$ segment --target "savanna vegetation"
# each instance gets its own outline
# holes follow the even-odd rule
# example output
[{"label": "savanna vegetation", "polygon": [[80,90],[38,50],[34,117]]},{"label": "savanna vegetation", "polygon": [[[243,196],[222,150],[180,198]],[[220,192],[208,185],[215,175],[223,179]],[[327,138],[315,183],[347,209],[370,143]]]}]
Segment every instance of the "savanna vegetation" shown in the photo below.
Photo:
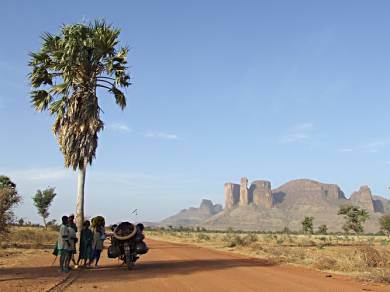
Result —
[{"label": "savanna vegetation", "polygon": [[369,218],[369,213],[364,209],[360,208],[357,206],[350,205],[346,205],[341,207],[338,213],[340,215],[344,215],[345,220],[345,224],[343,226],[343,230],[348,234],[351,230],[352,231],[356,234],[360,234],[364,232],[364,227],[363,225],[365,221]]},{"label": "savanna vegetation", "polygon": [[4,249],[5,248],[15,248],[26,249],[43,248],[52,249],[58,237],[58,229],[56,225],[50,225],[46,228],[39,226],[20,226],[14,225],[9,228],[9,232],[7,238],[0,241],[0,247]]},{"label": "savanna vegetation", "polygon": [[382,232],[387,235],[390,236],[390,215],[383,215],[379,220],[379,224]]},{"label": "savanna vegetation", "polygon": [[9,232],[9,226],[15,218],[13,210],[21,201],[21,197],[18,193],[16,189],[16,184],[10,180],[7,176],[0,176],[0,239],[5,237]]},{"label": "savanna vegetation", "polygon": [[365,280],[386,283],[390,283],[390,239],[383,235],[373,235],[319,234],[275,233],[268,233],[235,231],[231,229],[227,231],[211,231],[200,228],[196,229],[188,228],[159,228],[148,230],[147,237],[166,240],[175,242],[188,243],[219,249],[265,259],[275,264],[290,264],[306,266],[324,271],[347,274]]},{"label": "savanna vegetation", "polygon": [[57,195],[55,192],[55,188],[50,187],[43,190],[43,191],[38,189],[34,197],[32,198],[35,206],[37,208],[38,214],[42,217],[45,228],[47,228],[47,218],[48,218],[50,214],[49,212],[49,208],[53,201],[55,196]]},{"label": "savanna vegetation", "polygon": [[[118,47],[120,31],[102,21],[97,21],[87,25],[83,24],[64,25],[58,34],[45,33],[42,38],[42,48],[37,52],[31,53],[29,79],[32,86],[31,101],[36,111],[48,111],[54,118],[52,129],[64,157],[64,165],[79,172],[76,215],[79,231],[84,220],[84,189],[87,166],[94,160],[98,143],[98,135],[104,128],[99,101],[101,90],[112,95],[120,109],[126,108],[126,98],[123,90],[130,85],[130,79],[127,69],[127,47]],[[147,230],[147,237],[199,245],[264,258],[275,264],[285,263],[306,266],[325,271],[344,273],[368,280],[390,283],[390,215],[383,215],[378,223],[382,233],[375,235],[364,235],[364,223],[369,215],[367,211],[356,206],[342,206],[338,214],[345,217],[344,234],[330,234],[327,225],[321,225],[314,229],[315,218],[307,216],[302,219],[302,229],[299,233],[291,231],[287,226],[282,232],[276,233],[244,232],[231,229],[224,231],[212,231],[201,228],[159,228]],[[0,176],[0,248],[0,257],[7,250],[22,248],[40,248],[51,249],[57,239],[58,227],[55,221],[47,221],[49,214],[49,208],[56,194],[54,188],[39,190],[32,199],[45,227],[25,222],[23,218],[16,219],[12,210],[21,202],[21,197],[17,192],[15,183],[5,176]]]}]

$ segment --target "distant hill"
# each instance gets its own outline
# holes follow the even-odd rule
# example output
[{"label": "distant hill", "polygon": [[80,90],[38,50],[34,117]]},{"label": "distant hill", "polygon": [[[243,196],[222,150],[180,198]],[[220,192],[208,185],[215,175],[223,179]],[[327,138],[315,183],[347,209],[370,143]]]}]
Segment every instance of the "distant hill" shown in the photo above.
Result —
[{"label": "distant hill", "polygon": [[269,181],[257,180],[251,183],[248,188],[248,179],[242,178],[240,184],[230,183],[225,183],[225,207],[221,212],[220,207],[213,209],[211,201],[204,200],[199,208],[190,208],[160,222],[165,225],[182,226],[194,225],[201,226],[211,229],[225,229],[231,227],[236,229],[249,230],[279,231],[287,227],[291,230],[298,230],[302,229],[301,222],[305,216],[313,216],[315,229],[325,223],[330,231],[341,231],[345,219],[337,213],[341,205],[357,205],[367,210],[371,216],[365,224],[365,232],[375,232],[379,231],[378,219],[384,214],[390,214],[390,201],[380,196],[372,195],[369,186],[363,186],[347,199],[344,193],[337,184],[328,184],[308,179],[293,180],[273,190]]},{"label": "distant hill", "polygon": [[175,226],[182,226],[197,225],[203,222],[207,219],[221,212],[223,206],[218,204],[214,205],[211,200],[203,199],[199,207],[199,208],[192,207],[188,209],[184,209],[177,214],[167,218],[161,221],[159,225],[168,226],[170,225]]}]

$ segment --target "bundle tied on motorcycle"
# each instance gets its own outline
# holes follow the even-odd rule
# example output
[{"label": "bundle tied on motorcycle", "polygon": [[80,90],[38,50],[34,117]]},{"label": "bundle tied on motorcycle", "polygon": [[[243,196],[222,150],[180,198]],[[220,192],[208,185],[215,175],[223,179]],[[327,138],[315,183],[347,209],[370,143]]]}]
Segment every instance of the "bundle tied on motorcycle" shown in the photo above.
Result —
[{"label": "bundle tied on motorcycle", "polygon": [[108,258],[115,258],[117,257],[127,264],[128,268],[131,269],[139,258],[139,256],[148,252],[148,247],[143,241],[145,237],[143,233],[143,224],[139,224],[135,225],[129,222],[122,222],[118,225],[113,225],[112,228],[113,232],[111,236],[111,244],[108,249]]},{"label": "bundle tied on motorcycle", "polygon": [[129,222],[122,222],[114,229],[113,233],[114,237],[119,240],[127,240],[131,238],[136,234],[137,230],[135,225]]},{"label": "bundle tied on motorcycle", "polygon": [[96,228],[100,227],[104,227],[105,225],[105,220],[103,216],[97,216],[91,219],[91,226],[96,229]]}]

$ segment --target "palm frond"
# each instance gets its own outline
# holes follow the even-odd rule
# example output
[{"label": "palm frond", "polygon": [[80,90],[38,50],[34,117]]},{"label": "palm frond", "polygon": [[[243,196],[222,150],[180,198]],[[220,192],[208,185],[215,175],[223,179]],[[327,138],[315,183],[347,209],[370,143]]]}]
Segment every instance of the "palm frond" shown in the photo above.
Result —
[{"label": "palm frond", "polygon": [[69,88],[69,85],[66,83],[60,83],[62,84],[57,84],[52,86],[49,91],[52,94],[60,94],[65,95],[67,92]]},{"label": "palm frond", "polygon": [[57,138],[61,150],[64,156],[65,166],[77,168],[84,164],[84,160],[91,163],[95,156],[98,143],[98,133],[103,129],[104,125],[100,117],[101,110],[96,93],[96,87],[102,87],[114,95],[116,103],[124,110],[126,103],[126,98],[121,89],[130,85],[130,77],[127,71],[127,60],[128,48],[118,48],[120,30],[102,20],[98,20],[87,25],[83,24],[64,25],[59,34],[46,33],[42,35],[42,46],[40,51],[31,53],[29,65],[32,69],[29,77],[32,87],[37,90],[31,91],[31,101],[37,111],[47,110],[55,117],[52,129]]},{"label": "palm frond", "polygon": [[50,114],[58,114],[65,111],[66,105],[67,97],[62,97],[64,98],[55,101],[51,103],[49,108]]},{"label": "palm frond", "polygon": [[114,94],[116,102],[121,108],[122,109],[124,109],[126,106],[126,100],[125,96],[122,91],[117,88],[114,86],[113,86],[110,91]]},{"label": "palm frond", "polygon": [[41,86],[41,85],[45,85],[47,84],[52,85],[53,83],[52,78],[53,80],[53,77],[44,66],[39,66],[41,67],[34,67],[32,73],[29,75],[31,83],[34,88],[37,88]]},{"label": "palm frond", "polygon": [[42,111],[46,109],[51,101],[52,101],[52,96],[45,90],[35,90],[31,92],[32,100],[33,105],[37,111]]}]

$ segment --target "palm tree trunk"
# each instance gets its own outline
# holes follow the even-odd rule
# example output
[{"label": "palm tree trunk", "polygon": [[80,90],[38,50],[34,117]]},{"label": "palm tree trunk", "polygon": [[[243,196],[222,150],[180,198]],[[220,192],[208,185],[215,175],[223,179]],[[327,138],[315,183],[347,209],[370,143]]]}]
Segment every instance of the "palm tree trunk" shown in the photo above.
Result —
[{"label": "palm tree trunk", "polygon": [[47,229],[47,224],[44,216],[43,218],[42,216],[43,220],[45,229]]},{"label": "palm tree trunk", "polygon": [[78,177],[78,191],[77,195],[76,216],[76,221],[78,232],[79,234],[81,231],[83,226],[84,218],[84,197],[85,177],[86,173],[87,163],[84,163],[83,167],[79,168]]}]

